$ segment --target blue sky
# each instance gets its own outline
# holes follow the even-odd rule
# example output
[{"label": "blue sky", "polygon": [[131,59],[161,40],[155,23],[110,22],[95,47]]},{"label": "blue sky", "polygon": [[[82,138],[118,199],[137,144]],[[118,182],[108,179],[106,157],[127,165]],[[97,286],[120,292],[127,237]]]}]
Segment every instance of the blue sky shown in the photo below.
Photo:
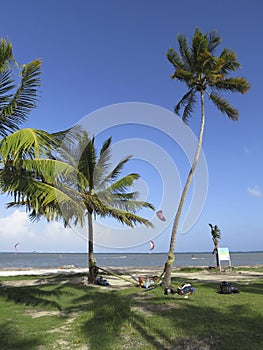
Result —
[{"label": "blue sky", "polygon": [[[177,47],[176,35],[184,34],[190,39],[197,26],[204,32],[217,30],[222,38],[221,50],[226,47],[235,51],[242,66],[237,75],[246,77],[251,84],[251,89],[247,95],[227,95],[228,100],[240,110],[240,120],[236,122],[230,121],[206,101],[206,126],[203,147],[209,178],[207,195],[203,210],[191,229],[182,235],[179,231],[175,251],[212,251],[212,243],[208,223],[217,224],[222,232],[221,246],[229,247],[231,251],[262,250],[262,240],[263,224],[262,220],[263,198],[262,163],[262,129],[263,125],[261,103],[262,94],[261,77],[261,64],[263,60],[262,37],[262,16],[263,3],[259,0],[233,2],[225,1],[191,0],[186,3],[175,1],[132,1],[116,0],[108,1],[60,0],[54,1],[12,0],[0,6],[3,14],[0,25],[1,36],[12,40],[15,58],[20,65],[39,57],[43,60],[41,96],[37,107],[23,127],[33,127],[53,132],[71,127],[93,112],[111,105],[133,102],[155,105],[172,112],[174,106],[185,91],[184,87],[169,78],[173,70],[165,55],[169,47]],[[60,223],[46,224],[44,220],[38,223],[30,223],[25,212],[5,209],[6,196],[1,197],[0,220],[0,251],[12,251],[14,244],[20,242],[20,251],[68,251],[85,252],[86,242],[78,233],[65,230]],[[161,205],[174,213],[178,199],[178,186],[185,181],[188,165],[184,153],[168,137],[149,127],[145,131],[142,126],[130,127],[126,125],[109,129],[100,134],[99,140],[112,134],[114,143],[136,137],[153,143],[169,154],[178,171],[175,188],[170,190],[175,200],[168,203],[161,203],[160,177],[170,170],[162,168],[162,156],[156,157],[155,164],[157,170],[134,161],[127,170],[142,172],[141,190],[147,192],[147,200],[153,201],[157,208]],[[155,252],[164,252],[168,250],[171,225],[161,226],[154,216],[160,234],[154,234]],[[123,250],[130,252],[147,252],[149,248],[148,240],[152,234],[143,230],[140,235],[145,236],[138,245]],[[197,108],[190,123],[193,134],[198,135],[200,115]],[[97,245],[96,251],[121,251],[112,247],[107,249]],[[186,202],[185,215],[193,194],[192,189]],[[134,149],[128,147],[127,152],[133,155]],[[169,213],[169,224],[173,214]]]}]

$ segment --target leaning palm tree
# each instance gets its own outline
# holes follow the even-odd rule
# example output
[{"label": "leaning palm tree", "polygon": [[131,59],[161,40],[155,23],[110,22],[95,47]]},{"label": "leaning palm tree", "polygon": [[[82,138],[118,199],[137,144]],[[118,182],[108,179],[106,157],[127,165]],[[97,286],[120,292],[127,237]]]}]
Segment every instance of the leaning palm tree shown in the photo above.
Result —
[{"label": "leaning palm tree", "polygon": [[214,245],[213,254],[216,254],[216,260],[217,268],[219,268],[219,256],[218,254],[219,240],[221,237],[221,232],[217,225],[215,225],[209,224],[210,228],[211,228],[211,232],[212,240]]},{"label": "leaning palm tree", "polygon": [[122,224],[132,227],[138,224],[142,224],[148,227],[152,227],[152,223],[147,219],[137,215],[136,212],[143,208],[149,208],[154,210],[153,205],[147,202],[138,200],[138,193],[130,190],[134,183],[140,176],[136,173],[131,173],[125,176],[120,177],[122,170],[131,157],[129,156],[121,160],[112,170],[110,165],[111,153],[111,138],[107,139],[103,144],[99,152],[95,148],[95,138],[89,138],[87,132],[82,131],[77,134],[75,143],[65,143],[61,148],[59,157],[77,170],[75,180],[70,176],[67,182],[74,188],[85,208],[85,212],[87,217],[88,231],[88,248],[89,280],[90,284],[95,282],[97,271],[96,261],[94,255],[94,239],[93,220],[96,216],[113,218]]},{"label": "leaning palm tree", "polygon": [[207,96],[222,113],[227,115],[232,120],[238,120],[239,114],[238,110],[231,106],[218,92],[238,92],[244,94],[249,90],[250,86],[246,79],[239,77],[229,77],[229,73],[237,70],[240,66],[235,53],[228,49],[224,49],[218,57],[215,54],[216,49],[221,42],[221,38],[214,32],[204,34],[197,28],[192,39],[192,44],[190,48],[186,37],[181,35],[177,37],[179,48],[179,52],[172,48],[170,48],[166,56],[175,69],[174,73],[170,77],[176,79],[180,82],[185,83],[188,89],[186,93],[175,107],[174,111],[177,115],[183,108],[182,121],[187,122],[193,111],[199,95],[201,108],[201,123],[198,143],[194,159],[183,190],[181,196],[174,222],[172,231],[168,256],[164,271],[164,284],[167,286],[171,284],[171,275],[177,231],[184,204],[200,154],[202,144],[205,121],[205,96]]}]

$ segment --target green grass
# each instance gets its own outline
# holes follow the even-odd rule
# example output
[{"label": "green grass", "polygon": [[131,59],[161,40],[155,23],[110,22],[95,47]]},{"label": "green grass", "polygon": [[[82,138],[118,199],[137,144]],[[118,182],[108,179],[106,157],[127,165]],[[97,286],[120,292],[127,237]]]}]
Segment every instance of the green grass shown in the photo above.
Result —
[{"label": "green grass", "polygon": [[262,273],[263,271],[263,267],[233,267],[232,270],[235,271],[245,271],[254,272],[258,272]]},{"label": "green grass", "polygon": [[22,275],[20,276],[0,276],[0,281],[4,281],[21,280],[27,280],[38,279],[42,279],[46,278],[44,276],[28,275]]},{"label": "green grass", "polygon": [[[49,280],[47,279],[51,280],[55,278],[56,280],[63,279],[67,279],[69,275],[67,274],[58,274],[60,273],[53,275],[27,275],[9,276],[0,276],[0,282],[3,281],[8,281],[27,280]],[[85,273],[75,273],[71,276],[78,277],[87,276],[87,274]]]},{"label": "green grass", "polygon": [[[220,273],[220,271],[215,268],[201,267],[183,267],[175,269],[175,272],[190,273],[206,271],[214,274],[215,273]],[[222,267],[225,268],[230,272],[257,272],[262,273],[263,271],[263,266],[249,267],[232,267],[231,269],[227,266]]]},{"label": "green grass", "polygon": [[[28,350],[35,349],[39,350],[60,349],[81,349],[85,344],[89,350],[98,350],[105,349],[110,350],[141,349],[145,350],[162,349],[211,349],[230,350],[241,349],[258,350],[263,348],[263,302],[262,298],[263,284],[263,279],[257,279],[252,282],[241,282],[233,284],[240,290],[239,294],[223,295],[217,294],[219,283],[190,282],[197,288],[197,292],[186,300],[178,295],[164,295],[162,287],[158,287],[150,291],[133,287],[122,290],[112,290],[107,287],[89,287],[70,283],[58,283],[47,285],[36,285],[24,287],[0,286],[0,328],[1,350],[24,349]],[[177,278],[173,280],[174,287],[178,286],[182,281]]]},{"label": "green grass", "polygon": [[[180,267],[182,268],[178,268],[174,271],[176,272],[189,273],[196,272],[207,271],[211,271],[206,267]],[[213,268],[213,272],[215,271]]]}]

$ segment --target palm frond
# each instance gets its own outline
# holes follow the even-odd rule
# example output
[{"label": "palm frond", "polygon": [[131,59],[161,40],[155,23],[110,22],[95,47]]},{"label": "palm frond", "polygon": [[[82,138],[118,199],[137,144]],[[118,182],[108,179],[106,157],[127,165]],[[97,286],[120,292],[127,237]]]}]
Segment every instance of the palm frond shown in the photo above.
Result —
[{"label": "palm frond", "polygon": [[186,103],[187,101],[182,117],[182,119],[187,125],[188,121],[188,120],[194,110],[194,107],[197,101],[195,96],[195,92],[193,89],[192,91],[188,96],[186,100]]},{"label": "palm frond", "polygon": [[117,192],[124,192],[130,187],[134,184],[134,181],[139,179],[140,177],[140,175],[136,173],[132,173],[130,174],[125,176],[116,181],[112,184],[109,186],[108,190],[110,189],[112,193]]},{"label": "palm frond", "polygon": [[214,74],[222,76],[222,73],[219,73],[217,69],[218,64],[218,60],[217,57],[213,56],[209,51],[203,52],[205,53],[200,54],[198,61],[196,64],[196,73],[197,71],[200,75],[201,76],[205,77],[205,80],[207,80],[212,76],[210,75]]},{"label": "palm frond", "polygon": [[79,149],[76,149],[75,145],[70,143],[71,142],[67,143],[63,142],[56,151],[55,154],[55,158],[60,160],[77,168],[78,166],[78,164],[81,153]]},{"label": "palm frond", "polygon": [[231,71],[235,71],[241,67],[240,63],[237,61],[237,57],[235,53],[232,51],[228,49],[224,49],[220,55],[219,57],[220,59],[221,64],[221,68],[220,71],[225,74]]},{"label": "palm frond", "polygon": [[213,92],[209,95],[209,96],[211,100],[212,100],[214,104],[222,113],[227,114],[228,117],[233,120],[238,120],[239,116],[239,114],[238,110],[231,106],[227,101],[217,94]]},{"label": "palm frond", "polygon": [[176,79],[182,82],[184,82],[189,85],[193,79],[193,75],[190,71],[179,68],[177,69],[176,69],[174,73],[169,77],[172,79]]},{"label": "palm frond", "polygon": [[192,89],[188,91],[177,104],[174,109],[174,111],[178,116],[179,114],[181,109],[184,108],[183,114],[182,116],[182,120],[187,123],[188,121],[188,119],[193,111],[195,103],[196,103],[195,93],[196,93],[195,89]]},{"label": "palm frond", "polygon": [[54,140],[50,134],[42,130],[35,129],[29,128],[25,128],[12,133],[0,141],[0,154],[3,160],[10,158],[14,160],[19,160],[28,157],[32,158],[35,157],[39,158],[41,154],[42,155],[46,154],[51,148],[54,144]]},{"label": "palm frond", "polygon": [[49,221],[55,218],[64,220],[64,223],[68,225],[71,221],[84,223],[85,206],[81,200],[81,197],[76,192],[69,187],[64,186],[62,187],[52,185],[48,183],[38,181],[26,176],[13,178],[9,183],[5,182],[5,192],[7,192],[15,199],[7,204],[7,208],[18,206],[26,207],[27,210],[33,212],[35,217],[43,216]]},{"label": "palm frond", "polygon": [[127,196],[123,196],[122,194],[115,196],[114,194],[113,199],[114,207],[122,209],[134,213],[143,208],[147,208],[153,210],[155,210],[155,207],[150,203],[145,201],[141,201],[130,198],[127,198]]},{"label": "palm frond", "polygon": [[41,178],[45,181],[50,183],[54,182],[58,178],[62,178],[64,179],[68,177],[78,176],[79,174],[76,168],[70,165],[59,160],[49,159],[39,159],[36,158],[32,159],[27,159],[20,162],[21,167],[25,170],[31,172],[35,172],[36,174],[40,174]]},{"label": "palm frond", "polygon": [[207,39],[208,37],[208,49],[210,53],[213,53],[214,51],[221,42],[222,41],[220,37],[216,31],[213,31],[209,32]]},{"label": "palm frond", "polygon": [[110,188],[105,190],[97,192],[96,194],[101,203],[102,203],[107,206],[113,206],[113,207],[127,210],[127,205],[124,203],[135,201],[139,195],[138,192],[122,192],[124,191],[116,192],[118,191],[112,192]]},{"label": "palm frond", "polygon": [[176,69],[179,68],[183,69],[185,68],[185,64],[182,57],[178,54],[176,50],[172,48],[169,48],[168,52],[166,56],[169,61]]},{"label": "palm frond", "polygon": [[106,175],[100,183],[98,183],[98,186],[99,190],[102,190],[111,183],[117,179],[123,169],[125,165],[131,158],[131,156],[128,156],[126,157],[118,163],[110,173]]},{"label": "palm frond", "polygon": [[2,73],[0,73],[0,111],[1,111],[6,107],[7,107],[11,97],[12,97],[11,91],[15,88],[15,85],[13,80],[12,75],[10,70],[6,70]]},{"label": "palm frond", "polygon": [[94,189],[94,172],[97,158],[96,151],[94,144],[94,138],[93,138],[89,140],[85,146],[79,159],[78,167],[78,171],[84,175],[88,180],[89,181],[90,189]]},{"label": "palm frond", "polygon": [[101,209],[100,217],[109,217],[113,218],[119,222],[133,228],[139,224],[143,224],[147,227],[153,227],[153,224],[148,219],[144,218],[141,217],[133,213],[123,210],[117,209],[113,207],[107,207],[109,206],[102,208]]},{"label": "palm frond", "polygon": [[13,55],[12,48],[12,44],[9,40],[5,40],[3,37],[0,41],[0,74],[4,72],[10,65],[10,64],[15,62]]},{"label": "palm frond", "polygon": [[73,165],[74,164],[76,165],[81,155],[82,151],[87,143],[89,139],[88,134],[81,126],[75,126],[72,128],[64,130],[51,134],[54,139],[56,143],[57,157],[62,160]]},{"label": "palm frond", "polygon": [[204,35],[197,27],[194,34],[194,35],[192,39],[192,48],[193,58],[195,59],[195,63],[199,61],[198,60],[199,56],[208,50],[208,41],[206,35]]},{"label": "palm frond", "polygon": [[104,188],[106,180],[104,179],[103,178],[108,171],[111,164],[110,162],[111,156],[111,148],[110,150],[111,142],[112,138],[108,138],[103,144],[102,148],[101,148],[99,156],[94,169],[94,176],[93,174],[94,180],[93,178],[95,188],[103,186]]},{"label": "palm frond", "polygon": [[[36,102],[38,93],[38,89],[40,85],[40,75],[41,61],[38,59],[30,63],[22,66],[22,73],[21,71],[22,78],[20,84],[17,89],[15,93],[8,97],[8,101],[6,98],[5,105],[1,105],[0,118],[1,122],[0,135],[5,136],[9,133],[18,129],[19,125],[24,122],[27,118],[29,112],[36,106]],[[9,75],[9,80],[4,82],[11,86],[12,82]]]},{"label": "palm frond", "polygon": [[178,35],[177,38],[179,46],[180,53],[182,58],[184,62],[184,66],[187,70],[191,71],[192,69],[192,55],[190,50],[188,46],[187,38],[186,37],[182,35]]},{"label": "palm frond", "polygon": [[53,138],[56,142],[57,147],[60,147],[62,143],[65,143],[67,145],[70,143],[74,142],[75,137],[75,133],[73,136],[72,131],[76,128],[74,127],[75,128],[71,128],[64,130],[60,130],[62,131],[55,132],[51,134]]},{"label": "palm frond", "polygon": [[217,90],[221,90],[234,92],[238,92],[242,94],[246,93],[250,88],[250,85],[247,80],[241,77],[237,77],[235,78],[231,78],[220,80],[219,79],[216,83],[215,81],[214,88],[215,86]]}]

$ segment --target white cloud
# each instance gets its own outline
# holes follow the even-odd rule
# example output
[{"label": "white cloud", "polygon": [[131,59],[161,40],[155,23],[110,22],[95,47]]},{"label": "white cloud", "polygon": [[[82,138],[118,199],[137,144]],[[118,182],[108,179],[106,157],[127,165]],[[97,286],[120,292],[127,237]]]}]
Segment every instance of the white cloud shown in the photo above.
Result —
[{"label": "white cloud", "polygon": [[8,216],[1,218],[0,219],[0,236],[1,238],[6,235],[7,236],[11,239],[16,240],[26,233],[28,238],[32,233],[30,229],[30,225],[31,223],[29,219],[27,214],[16,209],[13,213]]},{"label": "white cloud", "polygon": [[247,191],[248,191],[249,195],[254,196],[252,197],[256,197],[258,198],[263,196],[263,194],[260,188],[258,188],[260,187],[256,185],[252,187],[249,187]]},{"label": "white cloud", "polygon": [[[65,228],[61,222],[52,222],[48,223],[43,219],[38,222],[31,222],[26,212],[18,210],[8,210],[3,212],[10,215],[0,218],[0,251],[6,251],[10,252],[15,251],[15,244],[20,243],[17,247],[17,252],[76,252],[83,253],[87,252],[87,226],[79,227]],[[126,248],[143,244],[153,238],[153,234],[152,229],[148,229],[141,227],[137,229],[133,229],[120,225],[112,226],[106,221],[102,223],[94,220],[94,243],[96,247],[122,248]]]},{"label": "white cloud", "polygon": [[34,251],[43,252],[86,252],[86,241],[78,235],[72,230],[64,227],[62,223],[58,222],[54,222],[48,223],[44,220],[39,222],[32,223],[28,217],[27,213],[15,209],[10,215],[0,218],[0,251],[14,251],[14,244],[19,243],[17,250],[21,252],[30,252]]}]

